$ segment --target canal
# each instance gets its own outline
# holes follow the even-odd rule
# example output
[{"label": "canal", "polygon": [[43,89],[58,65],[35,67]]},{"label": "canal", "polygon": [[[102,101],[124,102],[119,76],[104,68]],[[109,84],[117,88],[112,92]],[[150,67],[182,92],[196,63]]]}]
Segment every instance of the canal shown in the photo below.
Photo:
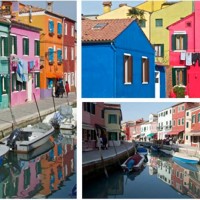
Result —
[{"label": "canal", "polygon": [[109,172],[109,178],[102,177],[97,179],[84,182],[83,187],[83,198],[123,198],[121,199],[130,198],[140,198],[145,199],[150,198],[154,199],[157,198],[161,199],[162,198],[200,198],[200,165],[192,165],[174,162],[173,158],[163,153],[154,153],[148,152],[148,160],[140,171],[133,172],[128,174],[123,172],[121,168],[114,170],[113,168],[113,173]]},{"label": "canal", "polygon": [[10,152],[4,157],[0,167],[0,198],[20,198],[18,199],[27,198],[66,198],[76,198],[76,133],[74,132],[69,133],[69,131],[65,134],[58,131],[51,136],[49,141],[40,147],[34,150],[28,154],[22,154],[18,153]]}]

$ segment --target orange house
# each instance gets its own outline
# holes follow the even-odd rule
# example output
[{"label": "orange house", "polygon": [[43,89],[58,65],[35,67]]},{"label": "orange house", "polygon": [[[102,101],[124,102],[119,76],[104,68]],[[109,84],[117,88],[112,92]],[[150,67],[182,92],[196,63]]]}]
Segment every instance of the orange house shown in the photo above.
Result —
[{"label": "orange house", "polygon": [[40,80],[41,98],[52,96],[57,80],[63,80],[63,61],[62,57],[63,53],[63,26],[65,17],[61,15],[57,14],[53,12],[52,4],[50,1],[48,4],[47,10],[45,9],[23,4],[16,1],[10,2],[6,1],[2,1],[2,5],[7,9],[10,9],[10,13],[12,17],[14,16],[17,20],[23,23],[31,25],[43,29],[40,33]]}]

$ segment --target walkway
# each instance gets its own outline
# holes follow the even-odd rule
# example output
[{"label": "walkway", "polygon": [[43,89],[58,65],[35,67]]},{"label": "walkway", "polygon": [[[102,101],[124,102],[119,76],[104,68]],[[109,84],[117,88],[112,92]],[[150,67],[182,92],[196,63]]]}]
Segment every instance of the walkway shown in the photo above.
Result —
[{"label": "walkway", "polygon": [[[108,150],[101,150],[102,156],[104,160],[109,158],[117,156],[116,155],[116,153],[117,151],[117,154],[119,154],[123,152],[125,152],[130,149],[133,148],[133,143],[128,142],[124,142],[119,146],[114,147],[116,148],[113,147],[109,147]],[[82,152],[82,162],[83,166],[88,164],[90,163],[97,162],[101,160],[100,153],[101,152],[97,149],[95,150],[86,152]],[[116,152],[115,153],[115,148],[116,150]]]},{"label": "walkway", "polygon": [[[33,100],[33,102],[28,102],[22,105],[19,105],[12,108],[12,111],[17,125],[23,124],[23,123],[27,121],[32,120],[39,118],[39,115],[37,109],[36,104]],[[0,133],[7,132],[8,129],[12,128],[13,123],[13,119],[9,108],[2,110],[0,110]],[[53,99],[52,97],[48,97],[50,98],[42,99],[37,101],[38,107],[39,107],[40,115],[44,117],[45,116],[53,112],[54,112],[54,106]],[[55,102],[55,107],[57,108],[61,105],[65,104],[69,101],[70,105],[71,104],[74,102],[76,102],[76,97],[75,93],[70,93],[68,99],[65,95],[63,98],[54,98]]]}]

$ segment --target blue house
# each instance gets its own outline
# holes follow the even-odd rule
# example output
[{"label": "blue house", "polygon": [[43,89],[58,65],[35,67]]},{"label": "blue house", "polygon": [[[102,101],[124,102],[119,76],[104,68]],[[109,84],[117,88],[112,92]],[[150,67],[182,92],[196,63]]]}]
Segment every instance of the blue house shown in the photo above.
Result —
[{"label": "blue house", "polygon": [[100,20],[90,20],[86,19],[82,21],[82,98],[112,98],[116,97],[121,98],[155,98],[155,72],[154,49],[137,23],[135,19],[122,19]]}]

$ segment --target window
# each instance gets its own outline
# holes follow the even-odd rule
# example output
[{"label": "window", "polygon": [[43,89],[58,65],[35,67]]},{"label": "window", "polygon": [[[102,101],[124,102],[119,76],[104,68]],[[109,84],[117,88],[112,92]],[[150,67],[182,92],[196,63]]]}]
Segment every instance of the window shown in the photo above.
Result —
[{"label": "window", "polygon": [[186,122],[186,128],[189,128],[189,122]]},{"label": "window", "polygon": [[74,26],[71,26],[71,36],[74,36]]},{"label": "window", "polygon": [[200,113],[198,113],[198,122],[200,122]]},{"label": "window", "polygon": [[108,132],[108,140],[111,140],[116,141],[117,139],[117,132]]},{"label": "window", "polygon": [[1,88],[2,94],[8,94],[9,86],[8,82],[8,78],[3,76],[1,78]]},{"label": "window", "polygon": [[178,125],[181,125],[181,121],[182,120],[178,119]]},{"label": "window", "polygon": [[173,34],[172,37],[172,50],[187,50],[187,41],[188,39],[187,34]]},{"label": "window", "polygon": [[95,104],[93,103],[91,103],[91,113],[95,115]]},{"label": "window", "polygon": [[34,76],[35,80],[35,88],[41,87],[40,86],[40,72],[35,72],[35,78]]},{"label": "window", "polygon": [[29,39],[27,38],[23,38],[23,55],[29,55]]},{"label": "window", "polygon": [[188,140],[188,136],[184,137],[187,139],[185,140]]},{"label": "window", "polygon": [[149,81],[149,60],[147,58],[143,57],[142,58],[142,83],[148,83]]},{"label": "window", "polygon": [[53,48],[49,48],[48,53],[49,59],[49,63],[53,63],[54,61],[54,52]]},{"label": "window", "polygon": [[132,56],[130,55],[124,55],[124,83],[126,84],[130,83],[128,84],[132,83]]},{"label": "window", "polygon": [[15,36],[11,36],[11,54],[17,54],[17,37]]},{"label": "window", "polygon": [[101,113],[101,118],[104,118],[104,110],[102,110]]},{"label": "window", "polygon": [[182,109],[183,112],[185,108],[183,104]]},{"label": "window", "polygon": [[162,27],[163,25],[163,19],[156,19],[155,21],[156,27]]},{"label": "window", "polygon": [[187,112],[186,115],[189,116],[189,112]]},{"label": "window", "polygon": [[24,170],[24,189],[28,188],[28,187],[30,184],[30,179],[31,175],[30,168],[28,168]]},{"label": "window", "polygon": [[67,60],[68,59],[67,52],[67,47],[64,47],[64,59]]},{"label": "window", "polygon": [[34,47],[35,53],[34,54],[35,56],[39,56],[40,54],[40,41],[39,40],[35,40],[34,43]]},{"label": "window", "polygon": [[177,125],[176,124],[176,121],[174,119],[173,121],[173,126]]},{"label": "window", "polygon": [[184,118],[182,118],[182,125],[184,125]]},{"label": "window", "polygon": [[67,30],[68,32],[67,26],[68,28],[67,23],[64,24],[65,26],[64,30],[65,34],[66,36],[67,34]]},{"label": "window", "polygon": [[62,35],[62,25],[59,21],[57,24],[57,33],[60,38]]},{"label": "window", "polygon": [[111,124],[117,124],[117,115],[113,114],[109,114],[108,117],[108,123]]},{"label": "window", "polygon": [[26,90],[26,82],[21,82],[17,80],[16,73],[12,73],[12,91],[19,91]]},{"label": "window", "polygon": [[164,57],[164,44],[156,44],[154,45],[155,53],[155,57]]},{"label": "window", "polygon": [[[100,29],[104,28],[107,24],[108,23],[99,23],[95,25],[95,27],[94,25],[92,29]],[[73,26],[72,25],[72,27],[73,27]],[[72,34],[72,36],[73,36],[73,35]]]},{"label": "window", "polygon": [[61,64],[62,62],[62,51],[63,50],[59,49],[57,51],[57,60],[58,64]]},{"label": "window", "polygon": [[1,56],[8,56],[8,37],[2,37],[2,35],[0,39],[1,39],[0,43],[1,41],[1,48],[0,46],[1,50]]},{"label": "window", "polygon": [[96,108],[95,103],[85,103],[83,104],[84,108],[84,111],[86,111],[90,113],[95,115],[95,106]]},{"label": "window", "polygon": [[146,26],[146,20],[140,20],[140,26],[141,28],[145,28]]},{"label": "window", "polygon": [[51,20],[49,20],[49,34],[52,35],[53,35],[54,31],[54,22]]},{"label": "window", "polygon": [[196,115],[192,115],[192,123],[194,124],[196,121]]},{"label": "window", "polygon": [[74,49],[75,48],[71,47],[71,60],[74,60]]},{"label": "window", "polygon": [[178,85],[186,85],[187,81],[186,78],[187,77],[186,74],[186,68],[172,68],[172,82],[173,86]]}]

